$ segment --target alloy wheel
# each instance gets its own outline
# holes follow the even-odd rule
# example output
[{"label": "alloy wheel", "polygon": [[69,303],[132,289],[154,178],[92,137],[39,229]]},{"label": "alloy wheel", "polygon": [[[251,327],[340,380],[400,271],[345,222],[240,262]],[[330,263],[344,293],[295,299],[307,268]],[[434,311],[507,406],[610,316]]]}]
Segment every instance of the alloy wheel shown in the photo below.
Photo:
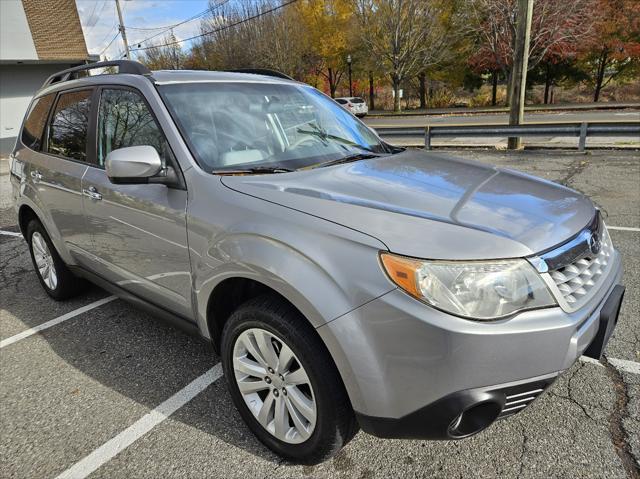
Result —
[{"label": "alloy wheel", "polygon": [[32,234],[31,243],[32,248],[36,265],[40,276],[47,287],[52,290],[56,289],[58,282],[57,274],[54,263],[54,260],[44,237],[37,231]]},{"label": "alloy wheel", "polygon": [[270,332],[259,328],[252,328],[244,331],[236,339],[233,350],[233,366],[236,383],[247,406],[262,427],[281,441],[292,444],[298,444],[307,440],[313,432],[316,424],[317,414],[316,403],[311,382],[303,366],[291,349],[283,340]]}]

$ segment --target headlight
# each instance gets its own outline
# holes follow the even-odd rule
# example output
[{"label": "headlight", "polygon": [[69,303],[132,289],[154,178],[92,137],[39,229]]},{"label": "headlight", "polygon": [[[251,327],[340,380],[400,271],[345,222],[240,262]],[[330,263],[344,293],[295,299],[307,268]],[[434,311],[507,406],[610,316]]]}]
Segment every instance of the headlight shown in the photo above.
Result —
[{"label": "headlight", "polygon": [[540,276],[530,263],[523,259],[513,259],[490,261],[430,261],[414,259],[387,253],[381,253],[381,262],[390,279],[407,293],[440,309],[467,318],[479,320],[487,320],[500,318],[522,310],[554,306],[556,302]]}]

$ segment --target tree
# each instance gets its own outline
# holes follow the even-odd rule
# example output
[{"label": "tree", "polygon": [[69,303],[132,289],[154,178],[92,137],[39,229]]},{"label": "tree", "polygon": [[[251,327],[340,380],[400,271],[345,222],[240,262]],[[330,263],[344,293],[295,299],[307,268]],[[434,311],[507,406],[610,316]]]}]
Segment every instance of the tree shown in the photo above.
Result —
[{"label": "tree", "polygon": [[179,69],[183,68],[186,57],[175,36],[172,30],[168,35],[156,45],[151,48],[142,51],[137,60],[144,64],[151,70],[168,69]]},{"label": "tree", "polygon": [[346,58],[353,47],[354,40],[358,37],[354,33],[355,24],[354,19],[354,7],[351,0],[300,0],[294,5],[304,31],[306,50],[310,54],[309,58],[315,63],[314,70],[328,81],[330,95],[334,97],[339,83],[346,70]]},{"label": "tree", "polygon": [[598,0],[595,12],[597,16],[595,27],[595,35],[584,46],[582,53],[582,64],[590,77],[590,81],[594,87],[594,102],[599,101],[601,91],[614,79],[628,78],[637,74],[640,66],[640,3],[636,0]]},{"label": "tree", "polygon": [[283,4],[275,0],[246,0],[242,2],[233,2],[223,3],[210,1],[210,14],[201,22],[201,31],[208,34],[192,47],[192,62],[208,69],[268,68],[281,71],[300,79],[306,75],[306,61],[308,55],[304,48],[304,30],[292,6],[279,7]]},{"label": "tree", "polygon": [[[583,43],[595,35],[595,0],[535,0],[534,4],[530,38],[528,69],[533,70],[543,59],[552,57],[561,58],[575,55]],[[478,73],[491,73],[494,90],[497,85],[497,76],[500,71],[506,78],[510,78],[514,47],[516,22],[516,0],[469,0],[467,11],[468,15],[467,32],[475,38],[475,52],[469,57],[469,65]]]},{"label": "tree", "polygon": [[394,93],[394,111],[400,111],[400,87],[404,80],[421,72],[428,66],[437,63],[446,35],[439,9],[443,3],[433,0],[357,0],[357,14],[360,22],[363,39],[371,54],[377,61],[379,67],[389,75]]},{"label": "tree", "polygon": [[554,87],[560,84],[570,86],[589,79],[588,76],[580,66],[575,55],[560,55],[548,54],[538,65],[535,69],[529,72],[528,81],[529,84],[544,84],[544,89],[543,100],[544,104],[553,103],[553,95]]}]

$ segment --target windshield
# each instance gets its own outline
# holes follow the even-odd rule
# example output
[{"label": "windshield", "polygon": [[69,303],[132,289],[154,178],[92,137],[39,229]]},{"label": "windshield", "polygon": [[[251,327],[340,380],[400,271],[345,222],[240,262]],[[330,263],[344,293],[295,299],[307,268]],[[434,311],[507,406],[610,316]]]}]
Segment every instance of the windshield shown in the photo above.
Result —
[{"label": "windshield", "polygon": [[268,168],[281,168],[290,170],[324,164],[361,154],[370,155],[387,152],[386,148],[372,131],[328,97],[311,87],[304,85],[239,82],[212,82],[208,83],[184,83],[158,86],[173,116],[201,166],[208,171]]}]

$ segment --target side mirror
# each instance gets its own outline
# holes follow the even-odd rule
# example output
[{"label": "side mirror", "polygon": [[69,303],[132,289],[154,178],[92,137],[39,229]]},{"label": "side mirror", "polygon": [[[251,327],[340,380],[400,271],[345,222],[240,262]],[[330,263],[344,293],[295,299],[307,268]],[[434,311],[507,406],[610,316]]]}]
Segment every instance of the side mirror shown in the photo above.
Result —
[{"label": "side mirror", "polygon": [[153,179],[162,172],[162,162],[160,157],[155,148],[151,146],[144,145],[142,146],[134,146],[122,148],[112,151],[107,156],[105,162],[106,173],[110,181],[116,184],[129,184],[154,183]]}]

